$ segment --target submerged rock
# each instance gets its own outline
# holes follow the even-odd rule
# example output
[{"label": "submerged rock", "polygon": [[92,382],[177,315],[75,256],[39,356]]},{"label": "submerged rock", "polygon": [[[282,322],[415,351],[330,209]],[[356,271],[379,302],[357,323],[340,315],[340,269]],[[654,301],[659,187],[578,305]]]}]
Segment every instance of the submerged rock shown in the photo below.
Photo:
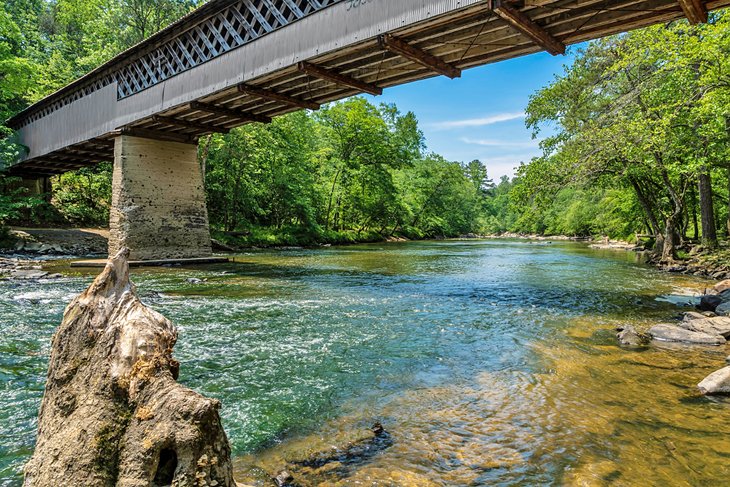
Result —
[{"label": "submerged rock", "polygon": [[714,372],[709,375],[698,384],[698,388],[702,394],[730,394],[730,365]]},{"label": "submerged rock", "polygon": [[644,345],[646,341],[646,337],[638,333],[632,325],[624,325],[617,328],[617,338],[620,344],[626,346],[640,346]]},{"label": "submerged rock", "polygon": [[282,470],[273,480],[277,487],[296,487],[295,480],[293,476],[286,470]]},{"label": "submerged rock", "polygon": [[177,338],[176,328],[168,319],[140,303],[129,277],[128,252],[125,248],[111,259],[100,276],[66,308],[63,320],[53,339],[47,383],[40,412],[37,444],[33,456],[25,468],[25,487],[75,486],[96,487],[121,486],[234,486],[229,444],[220,421],[218,401],[206,398],[176,383],[179,364],[172,358],[172,350]]},{"label": "submerged rock", "polygon": [[711,334],[688,330],[677,326],[666,324],[661,324],[653,326],[649,331],[649,334],[653,339],[661,341],[676,342],[707,345],[721,345],[726,343],[726,339],[722,336],[718,334]]}]

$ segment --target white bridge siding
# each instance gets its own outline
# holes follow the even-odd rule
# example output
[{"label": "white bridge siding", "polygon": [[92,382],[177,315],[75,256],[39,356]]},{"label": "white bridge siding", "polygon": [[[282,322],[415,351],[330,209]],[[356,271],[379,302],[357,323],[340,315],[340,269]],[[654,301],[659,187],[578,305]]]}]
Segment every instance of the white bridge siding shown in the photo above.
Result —
[{"label": "white bridge siding", "polygon": [[350,1],[341,2],[286,26],[133,95],[118,100],[116,82],[65,106],[44,117],[21,128],[19,134],[24,144],[30,148],[28,159],[40,157],[64,147],[99,137],[140,120],[237,85],[245,81],[253,80],[296,65],[297,63],[427,19],[483,2],[482,0],[368,0],[353,8]]}]

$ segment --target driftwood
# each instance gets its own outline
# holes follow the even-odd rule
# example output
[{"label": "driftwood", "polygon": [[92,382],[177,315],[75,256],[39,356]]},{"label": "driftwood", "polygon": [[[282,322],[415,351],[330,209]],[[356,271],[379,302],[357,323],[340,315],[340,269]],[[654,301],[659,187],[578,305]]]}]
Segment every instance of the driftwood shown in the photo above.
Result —
[{"label": "driftwood", "polygon": [[176,329],[170,320],[141,304],[129,279],[128,251],[124,249],[111,259],[102,273],[85,292],[73,300],[66,310],[62,323],[54,336],[46,388],[39,416],[38,440],[34,454],[25,469],[25,487],[83,486],[87,487],[216,486],[234,486],[228,441],[220,421],[218,400],[206,398],[176,383],[179,365],[171,356],[177,337]]}]

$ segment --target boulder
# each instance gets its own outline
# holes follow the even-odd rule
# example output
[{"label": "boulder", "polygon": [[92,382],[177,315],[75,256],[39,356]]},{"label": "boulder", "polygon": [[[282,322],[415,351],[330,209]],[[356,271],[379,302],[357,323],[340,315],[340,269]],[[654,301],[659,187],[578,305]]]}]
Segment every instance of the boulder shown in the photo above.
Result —
[{"label": "boulder", "polygon": [[220,402],[197,394],[175,382],[180,365],[171,355],[178,331],[168,319],[140,303],[129,277],[128,250],[124,249],[109,261],[101,275],[66,308],[63,320],[53,338],[47,381],[40,411],[37,444],[33,455],[25,468],[25,487],[74,486],[97,487],[122,486],[234,486],[229,444],[219,417]]},{"label": "boulder", "polygon": [[724,317],[730,315],[730,301],[726,302],[724,302],[719,305],[715,308],[715,313],[720,316]]},{"label": "boulder", "polygon": [[47,276],[48,272],[43,271],[34,269],[15,269],[10,272],[10,277],[14,279],[27,280],[32,280],[41,279]]},{"label": "boulder", "polygon": [[714,372],[709,375],[698,384],[698,387],[701,393],[706,395],[717,394],[730,394],[730,366],[727,366]]},{"label": "boulder", "polygon": [[706,345],[721,345],[726,343],[726,339],[722,336],[718,334],[711,334],[684,329],[674,325],[666,324],[661,324],[653,326],[649,331],[649,335],[655,340],[671,342],[676,342]]},{"label": "boulder", "polygon": [[617,339],[621,345],[633,347],[640,346],[644,345],[646,341],[644,336],[638,333],[633,326],[629,325],[624,325],[617,328]]},{"label": "boulder", "polygon": [[730,301],[730,289],[726,289],[717,293],[718,296],[724,301]]},{"label": "boulder", "polygon": [[721,297],[714,295],[705,295],[701,297],[700,304],[697,306],[700,311],[715,311],[717,307],[723,302]]},{"label": "boulder", "polygon": [[682,328],[692,331],[704,333],[712,335],[720,335],[727,339],[730,338],[730,317],[718,316],[718,317],[698,319],[682,322],[679,326]]},{"label": "boulder", "polygon": [[707,317],[703,314],[698,312],[692,311],[687,312],[683,313],[683,321],[686,322],[699,319],[704,319]]}]

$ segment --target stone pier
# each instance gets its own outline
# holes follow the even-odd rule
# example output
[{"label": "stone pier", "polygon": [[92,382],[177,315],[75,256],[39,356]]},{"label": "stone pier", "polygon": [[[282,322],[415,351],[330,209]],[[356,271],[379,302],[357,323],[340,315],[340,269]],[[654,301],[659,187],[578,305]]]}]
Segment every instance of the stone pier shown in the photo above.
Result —
[{"label": "stone pier", "polygon": [[181,259],[207,257],[212,253],[207,211],[202,176],[197,157],[197,145],[121,135],[115,141],[112,204],[110,222],[109,255],[115,255],[122,247],[131,249],[131,260]]}]

